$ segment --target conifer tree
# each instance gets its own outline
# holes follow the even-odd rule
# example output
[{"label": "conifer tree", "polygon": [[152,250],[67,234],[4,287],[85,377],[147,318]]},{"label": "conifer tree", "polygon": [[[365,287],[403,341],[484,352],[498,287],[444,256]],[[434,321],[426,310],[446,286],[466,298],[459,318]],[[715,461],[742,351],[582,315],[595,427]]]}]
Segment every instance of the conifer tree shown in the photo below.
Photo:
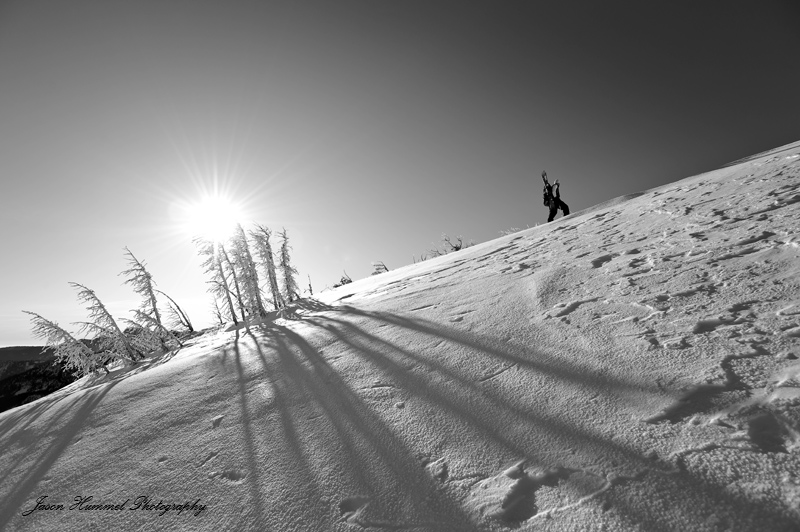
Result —
[{"label": "conifer tree", "polygon": [[134,363],[145,357],[142,351],[132,344],[113,318],[105,306],[97,296],[94,291],[85,286],[71,281],[70,285],[78,291],[78,299],[86,304],[90,321],[86,322],[79,322],[82,332],[88,333],[98,339],[103,347],[111,353],[113,359],[124,359]]},{"label": "conifer tree", "polygon": [[232,320],[234,324],[238,324],[237,316],[231,296],[232,292],[229,286],[227,273],[223,265],[222,254],[220,251],[222,245],[205,239],[197,238],[194,241],[203,260],[202,265],[206,272],[211,278],[209,291],[215,300],[215,305],[219,306],[218,300],[223,302],[223,306],[229,313],[228,317]]},{"label": "conifer tree", "polygon": [[278,284],[275,263],[270,241],[271,234],[271,230],[264,226],[256,224],[255,230],[251,230],[250,234],[253,240],[256,253],[260,261],[262,268],[266,271],[274,306],[276,310],[283,308],[284,302]]},{"label": "conifer tree", "polygon": [[290,253],[291,247],[288,242],[288,237],[285,227],[280,234],[281,241],[279,265],[282,275],[284,299],[288,302],[292,302],[298,298],[299,291],[295,276],[298,272],[291,264]]},{"label": "conifer tree", "polygon": [[240,284],[243,303],[249,315],[253,318],[266,316],[266,311],[263,304],[256,266],[251,254],[245,232],[241,225],[237,223],[231,240],[231,251],[232,265]]},{"label": "conifer tree", "polygon": [[161,326],[161,317],[158,310],[155,292],[155,282],[150,274],[147,270],[144,262],[138,260],[128,248],[124,246],[130,268],[124,271],[120,274],[126,277],[125,284],[131,285],[132,289],[142,297],[142,303],[140,307],[140,311],[145,314],[152,316],[155,322]]},{"label": "conifer tree", "polygon": [[233,295],[235,296],[239,306],[242,318],[242,322],[244,325],[247,333],[250,334],[247,311],[240,286],[233,264],[223,244],[219,244],[219,251],[220,261],[226,263],[230,272],[233,283],[234,290]]},{"label": "conifer tree", "polygon": [[57,361],[73,373],[83,376],[93,373],[101,368],[109,372],[98,355],[83,342],[77,339],[70,333],[61,327],[55,322],[48,320],[36,313],[27,311],[22,311],[32,316],[33,332],[34,336],[44,341],[45,346],[42,352],[48,349],[53,349]]},{"label": "conifer tree", "polygon": [[[178,346],[182,347],[183,343],[170,331],[165,327],[157,322],[154,317],[139,310],[134,310],[134,320],[123,318],[122,321],[128,322],[131,328],[124,331],[136,349],[143,353],[155,351],[160,348],[168,352],[172,346]],[[132,332],[136,334],[128,334]]]},{"label": "conifer tree", "polygon": [[[180,341],[164,326],[157,304],[155,282],[146,268],[145,263],[137,259],[126,246],[125,250],[130,268],[119,274],[126,277],[125,284],[129,284],[135,292],[143,298],[139,309],[134,311],[135,317],[135,323],[146,328],[150,328],[153,334],[144,335],[147,340],[159,344],[165,351],[169,349],[168,343],[182,345]],[[146,351],[155,350],[155,345],[141,344],[140,348]]]}]

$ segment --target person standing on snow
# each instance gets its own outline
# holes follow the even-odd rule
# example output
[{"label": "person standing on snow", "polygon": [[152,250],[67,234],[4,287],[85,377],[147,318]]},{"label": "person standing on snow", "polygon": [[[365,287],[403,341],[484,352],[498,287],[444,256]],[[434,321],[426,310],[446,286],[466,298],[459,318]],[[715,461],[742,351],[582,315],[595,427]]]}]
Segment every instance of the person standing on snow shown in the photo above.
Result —
[{"label": "person standing on snow", "polygon": [[560,198],[560,185],[557,179],[553,185],[548,182],[546,171],[542,171],[542,177],[544,184],[544,189],[543,193],[544,205],[549,207],[549,213],[548,222],[551,222],[555,217],[559,209],[562,209],[563,216],[567,216],[569,213],[569,207]]}]

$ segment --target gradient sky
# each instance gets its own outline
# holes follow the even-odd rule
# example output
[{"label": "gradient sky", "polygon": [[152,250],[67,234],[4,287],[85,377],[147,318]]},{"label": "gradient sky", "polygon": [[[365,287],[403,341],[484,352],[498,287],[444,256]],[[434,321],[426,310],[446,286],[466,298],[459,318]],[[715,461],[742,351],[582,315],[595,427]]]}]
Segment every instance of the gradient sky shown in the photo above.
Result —
[{"label": "gradient sky", "polygon": [[220,189],[245,207],[245,218],[288,230],[302,287],[310,274],[315,292],[338,281],[344,269],[354,279],[368,276],[376,259],[396,269],[436,245],[442,232],[478,242],[499,237],[500,231],[544,223],[548,213],[541,203],[541,170],[562,181],[562,198],[576,211],[608,199],[709,171],[733,160],[800,139],[799,5],[796,1],[732,2],[630,2],[300,1],[0,1],[0,284],[0,345],[35,344],[24,309],[37,312],[74,331],[70,323],[87,318],[68,281],[90,285],[119,319],[139,303],[118,273],[125,269],[123,245],[145,260],[159,287],[181,303],[199,325],[210,324],[209,297],[190,238],[179,225],[177,204],[197,202],[205,191]]}]

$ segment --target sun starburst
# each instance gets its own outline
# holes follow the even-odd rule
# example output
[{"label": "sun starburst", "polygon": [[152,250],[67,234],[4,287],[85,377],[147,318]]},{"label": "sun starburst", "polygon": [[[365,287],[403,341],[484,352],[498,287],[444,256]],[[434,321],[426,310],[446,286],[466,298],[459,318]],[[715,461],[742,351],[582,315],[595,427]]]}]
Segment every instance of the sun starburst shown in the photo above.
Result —
[{"label": "sun starburst", "polygon": [[182,206],[183,213],[182,220],[185,231],[193,237],[197,237],[214,242],[222,242],[229,238],[237,223],[241,223],[243,214],[242,208],[229,198],[219,194],[210,194],[203,197],[198,201],[186,204]]}]

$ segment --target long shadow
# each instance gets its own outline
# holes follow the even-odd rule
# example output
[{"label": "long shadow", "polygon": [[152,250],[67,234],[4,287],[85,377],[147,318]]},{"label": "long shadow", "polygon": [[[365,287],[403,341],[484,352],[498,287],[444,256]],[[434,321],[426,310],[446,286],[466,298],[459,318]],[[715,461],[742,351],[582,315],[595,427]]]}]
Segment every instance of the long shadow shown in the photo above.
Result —
[{"label": "long shadow", "polygon": [[[300,471],[295,472],[291,477],[294,482],[300,484],[311,492],[304,494],[308,500],[317,501],[322,500],[322,495],[315,480],[312,464],[308,457],[304,452],[304,444],[301,436],[293,419],[290,402],[285,400],[284,393],[274,380],[269,380],[274,400],[275,408],[279,417],[280,430],[283,435],[285,443],[284,447],[290,456],[289,466],[295,465],[299,466]],[[263,370],[266,375],[272,375],[277,379],[287,372],[273,371],[257,338],[255,344]],[[324,524],[320,523],[318,529],[324,529]],[[300,392],[306,394],[304,389]]]},{"label": "long shadow", "polygon": [[[312,399],[314,403],[323,413],[331,424],[337,436],[336,441],[342,444],[343,451],[346,456],[344,463],[351,464],[357,464],[361,462],[363,457],[356,449],[355,437],[350,434],[347,420],[342,417],[349,410],[345,408],[334,409],[331,404],[338,406],[342,404],[340,394],[334,392],[334,400],[330,401],[328,394],[322,391],[332,389],[329,371],[320,372],[319,368],[315,365],[312,372],[308,371],[297,358],[292,349],[292,345],[297,345],[296,341],[290,341],[285,328],[276,328],[271,331],[272,337],[276,344],[280,373],[288,376],[296,390],[303,395]],[[361,468],[356,468],[353,472],[356,477],[356,483],[360,486],[372,486],[371,477],[363,472]],[[303,339],[299,347],[303,353],[309,353]],[[377,490],[368,488],[369,493]],[[310,470],[310,466],[305,466]]]},{"label": "long shadow", "polygon": [[245,375],[239,348],[239,332],[237,329],[235,339],[231,344],[238,377],[239,399],[242,423],[242,429],[244,433],[244,447],[249,474],[253,476],[247,480],[254,511],[256,515],[258,524],[264,522],[266,513],[262,499],[259,492],[260,476],[254,445],[255,440],[248,411],[248,399],[246,387],[247,380]]},{"label": "long shadow", "polygon": [[[117,382],[113,381],[102,387],[88,390],[73,404],[69,405],[69,411],[63,406],[63,413],[74,412],[71,418],[63,427],[55,438],[36,460],[36,465],[25,473],[8,492],[0,507],[0,530],[4,529],[14,516],[28,508],[23,509],[27,502],[29,507],[33,506],[28,499],[34,488],[61,456],[86,422],[91,413]],[[12,467],[2,475],[7,479],[11,472],[30,454],[36,452],[35,448],[20,457]],[[48,425],[53,426],[58,422],[58,418],[53,418]],[[50,432],[45,428],[41,433]]]},{"label": "long shadow", "polygon": [[[321,410],[336,435],[336,441],[324,444],[329,448],[338,443],[346,457],[344,463],[350,466],[349,472],[352,480],[342,479],[345,484],[355,483],[356,494],[339,502],[339,509],[342,519],[349,519],[353,525],[401,528],[415,528],[465,530],[473,529],[461,508],[439,492],[439,488],[433,479],[426,475],[418,460],[410,451],[327,363],[323,357],[301,336],[287,327],[273,325],[263,329],[266,335],[275,342],[278,365],[277,370],[289,377],[301,392],[312,399],[316,407]],[[433,508],[437,507],[438,518],[435,523],[379,523],[366,521],[356,515],[359,508],[367,503],[366,495],[386,493],[387,488],[410,476],[418,489],[402,494],[413,499],[416,509],[429,508],[433,517]],[[365,454],[375,453],[379,461],[365,459]],[[295,348],[310,364],[309,368],[295,352]],[[387,505],[387,510],[396,511],[395,505]],[[402,486],[396,486],[398,494]],[[404,517],[393,515],[395,519]]]},{"label": "long shadow", "polygon": [[[331,323],[320,324],[315,323],[319,319],[308,319],[309,323],[314,323],[331,333],[342,343],[363,354],[365,358],[393,377],[403,389],[415,391],[420,398],[447,410],[455,417],[475,428],[486,438],[499,442],[516,457],[524,457],[528,463],[532,461],[544,469],[557,465],[553,461],[537,455],[536,450],[525,443],[524,438],[515,438],[508,435],[508,412],[523,423],[541,428],[562,439],[566,438],[565,447],[578,441],[592,445],[597,453],[597,446],[602,446],[604,450],[637,465],[640,469],[652,464],[640,455],[577,427],[561,422],[556,418],[534,413],[509,403],[508,398],[502,398],[493,390],[480,388],[476,383],[456,374],[443,366],[376,336],[344,320],[324,318]],[[436,373],[445,375],[449,382],[457,383],[462,390],[456,393],[451,389],[436,389],[442,386],[431,379],[412,374],[390,356],[391,352],[412,360]],[[482,412],[464,407],[470,405],[483,404]]]},{"label": "long shadow", "polygon": [[[7,438],[1,440],[4,446],[10,448],[16,444],[20,444],[26,447],[29,443],[30,435],[27,434],[27,428],[34,425],[34,422],[59,401],[55,401],[37,410],[28,418],[23,414],[19,416],[20,420],[25,419],[25,423],[15,426],[13,431],[9,431]],[[67,406],[58,411],[53,412],[37,432],[41,434],[48,434],[57,424],[66,411]],[[20,453],[16,460],[6,468],[4,478],[8,478],[11,474],[19,465],[25,461],[30,452],[28,453]]]},{"label": "long shadow", "polygon": [[[447,409],[453,414],[479,430],[486,437],[500,442],[512,453],[545,462],[543,457],[537,457],[534,450],[523,446],[517,440],[505,434],[508,430],[507,421],[502,421],[511,413],[519,423],[534,424],[556,435],[590,442],[597,445],[602,443],[597,436],[560,421],[556,417],[534,412],[510,403],[508,397],[503,397],[494,389],[480,387],[477,383],[455,373],[444,366],[371,334],[352,324],[342,320],[330,320],[337,322],[338,327],[331,324],[320,325],[341,341],[390,374],[402,384],[404,389],[416,391],[421,398]],[[384,352],[395,353],[430,369],[432,374],[445,375],[449,382],[457,384],[460,390],[438,389],[434,379],[428,379],[408,371]],[[485,413],[481,415],[464,407],[469,404],[480,405]],[[621,449],[617,446],[608,446],[608,450],[619,454]],[[357,340],[351,339],[351,335],[343,333],[342,328],[356,335]],[[634,458],[626,452],[627,458]]]},{"label": "long shadow", "polygon": [[[412,382],[402,379],[397,379],[408,388],[419,390],[419,394],[431,402],[447,408],[471,425],[480,427],[485,437],[500,441],[514,452],[517,457],[521,455],[529,458],[532,454],[529,449],[524,449],[511,440],[503,436],[491,422],[492,416],[479,417],[464,409],[458,399],[436,390],[434,385],[425,381]],[[332,326],[327,326],[326,330],[346,345],[363,352],[372,360],[376,358],[381,359],[380,365],[385,370],[400,374],[406,373],[401,366],[395,363],[377,349],[363,346],[356,342],[351,342]],[[335,389],[346,390],[348,397],[352,396],[359,401],[355,393],[337,375],[322,357],[312,349],[303,351],[313,365],[321,368],[319,372],[326,382],[333,379],[339,384]],[[419,461],[409,460],[410,467],[422,471]],[[355,411],[349,404],[340,410],[344,412]],[[371,429],[367,426],[363,428],[363,433],[369,435]],[[328,397],[324,392],[319,400],[323,401]],[[304,340],[292,337],[293,341],[297,343]],[[360,411],[356,411],[360,418],[365,417]],[[404,446],[405,453],[411,454],[409,449]],[[394,471],[398,476],[402,472]]]},{"label": "long shadow", "polygon": [[[569,437],[591,444],[596,454],[598,444],[608,451],[612,450],[638,466],[646,474],[659,475],[660,481],[672,485],[677,496],[689,509],[695,506],[694,496],[701,496],[709,505],[709,513],[714,513],[716,503],[738,512],[740,517],[757,516],[776,530],[793,530],[798,524],[775,510],[763,507],[745,496],[727,491],[724,487],[692,473],[685,468],[669,471],[674,465],[668,460],[659,464],[632,449],[583,431],[576,426],[568,426],[552,417],[546,419],[514,406],[440,365],[429,361],[374,335],[345,320],[327,316],[306,317],[303,321],[321,327],[399,380],[408,389],[415,390],[426,399],[446,408],[468,423],[476,427],[485,435],[492,437],[510,449],[527,456],[531,455],[530,449],[524,449],[499,433],[492,417],[480,417],[463,409],[460,402],[445,390],[437,391],[435,381],[413,376],[402,366],[388,356],[384,351],[394,352],[423,364],[432,370],[445,374],[450,380],[458,383],[469,393],[477,394],[498,412],[506,411]],[[386,313],[367,312],[344,306],[336,308],[317,306],[313,310],[349,314],[379,320],[419,332],[460,343],[494,356],[513,359],[519,363],[519,356],[500,352],[475,338],[470,338],[458,331],[450,331],[440,326]],[[628,503],[623,497],[614,497],[615,507],[637,525],[647,525],[649,530],[667,530],[666,525],[648,511]],[[585,376],[563,368],[555,371],[539,362],[529,367],[589,386]],[[609,391],[623,382],[602,377],[602,387]],[[631,385],[639,391],[649,390],[645,386]]]},{"label": "long shadow", "polygon": [[[345,315],[353,315],[379,321],[422,333],[431,337],[450,341],[489,355],[500,360],[512,362],[544,374],[567,381],[572,381],[584,386],[589,386],[604,391],[618,389],[624,389],[646,393],[657,393],[662,392],[656,384],[650,385],[621,380],[607,375],[599,375],[595,372],[588,375],[588,368],[583,368],[564,358],[556,358],[543,352],[525,349],[526,356],[500,349],[472,333],[448,328],[430,321],[383,312],[366,311],[347,305],[332,307],[317,302],[317,304],[308,306],[315,312],[338,313]],[[329,316],[304,317],[304,321],[311,322],[322,319],[335,320]]]},{"label": "long shadow", "polygon": [[21,406],[18,410],[4,412],[4,418],[0,425],[0,435],[9,433],[13,427],[15,434],[23,431],[63,398],[47,399],[47,398],[29,406]]},{"label": "long shadow", "polygon": [[[327,331],[344,344],[363,354],[364,359],[370,361],[389,373],[409,390],[416,390],[419,395],[430,402],[445,407],[455,415],[479,430],[483,435],[501,443],[512,452],[531,458],[535,457],[533,450],[524,448],[503,433],[508,428],[499,420],[507,414],[513,415],[518,421],[538,426],[562,437],[602,446],[608,451],[643,465],[652,463],[639,455],[609,441],[600,439],[594,434],[565,423],[556,416],[537,413],[512,403],[495,389],[481,386],[475,381],[458,374],[442,364],[403,348],[368,332],[351,322],[328,315],[308,317],[304,321]],[[441,339],[450,340],[492,357],[517,363],[521,366],[584,386],[598,388],[607,391],[626,386],[641,391],[649,388],[606,377],[596,377],[602,382],[599,386],[577,369],[558,369],[539,360],[533,361],[498,349],[475,337],[470,338],[460,331],[453,331],[433,324],[385,313],[371,313],[345,306],[333,309],[345,314],[351,314],[394,324]],[[412,373],[386,353],[395,353],[401,357],[428,368],[432,375],[443,375],[461,389],[456,397],[451,389],[437,389],[436,379]],[[465,408],[467,404],[480,404],[489,414],[480,415]],[[563,362],[536,351],[536,359],[546,358],[553,365]],[[331,310],[331,308],[319,305],[316,310]]]},{"label": "long shadow", "polygon": [[[74,394],[83,394],[78,403],[86,403],[92,397],[105,395],[111,388],[126,378],[146,370],[155,365],[161,365],[161,361],[145,360],[143,364],[138,364],[132,367],[114,371],[110,374],[100,376],[88,381],[82,386],[73,390],[63,393],[63,389],[43,398],[35,404],[5,413],[0,424],[0,434],[9,436],[0,439],[0,443],[8,447],[25,438],[25,430],[46,413],[57,407],[62,407],[62,411],[53,414],[39,432],[46,435],[58,422],[63,414],[74,409],[74,405],[65,406]],[[21,454],[14,464],[7,468],[5,478],[21,463],[25,460],[27,454]],[[70,433],[74,436],[81,425],[77,424]]]}]

